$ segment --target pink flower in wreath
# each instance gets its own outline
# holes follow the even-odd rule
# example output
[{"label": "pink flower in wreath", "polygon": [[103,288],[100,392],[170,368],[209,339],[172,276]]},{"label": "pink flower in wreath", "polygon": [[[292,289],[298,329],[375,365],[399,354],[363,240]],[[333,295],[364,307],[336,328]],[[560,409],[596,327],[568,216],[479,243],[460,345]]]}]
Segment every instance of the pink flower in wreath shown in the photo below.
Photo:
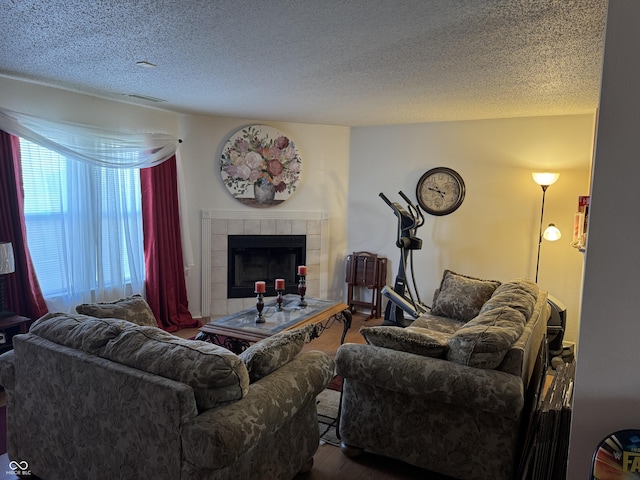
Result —
[{"label": "pink flower in wreath", "polygon": [[299,161],[293,161],[288,164],[288,169],[291,173],[295,174],[300,173],[301,169],[301,165]]},{"label": "pink flower in wreath", "polygon": [[296,155],[296,151],[295,148],[290,145],[287,146],[287,147],[283,149],[284,156],[286,160],[290,160],[294,159]]},{"label": "pink flower in wreath", "polygon": [[274,177],[281,174],[282,173],[284,168],[281,162],[277,159],[273,159],[268,161],[267,170],[270,175]]},{"label": "pink flower in wreath", "polygon": [[247,152],[249,148],[249,143],[244,139],[240,138],[236,140],[236,143],[235,148],[238,153],[243,154]]},{"label": "pink flower in wreath", "polygon": [[288,147],[289,145],[289,139],[285,136],[281,136],[277,138],[275,143],[279,149],[284,149]]},{"label": "pink flower in wreath", "polygon": [[244,179],[248,179],[252,173],[250,168],[246,165],[231,165],[226,167],[225,171],[230,177],[234,177]]},{"label": "pink flower in wreath", "polygon": [[254,183],[260,179],[262,175],[262,172],[259,170],[252,170],[248,178],[249,181],[253,183]]},{"label": "pink flower in wreath", "polygon": [[263,159],[261,155],[254,151],[246,154],[245,158],[245,162],[248,167],[252,169],[257,169],[262,168],[263,163]]},{"label": "pink flower in wreath", "polygon": [[281,152],[280,148],[279,148],[275,146],[271,146],[273,147],[269,147],[266,153],[267,158],[270,159],[278,159],[280,156]]}]

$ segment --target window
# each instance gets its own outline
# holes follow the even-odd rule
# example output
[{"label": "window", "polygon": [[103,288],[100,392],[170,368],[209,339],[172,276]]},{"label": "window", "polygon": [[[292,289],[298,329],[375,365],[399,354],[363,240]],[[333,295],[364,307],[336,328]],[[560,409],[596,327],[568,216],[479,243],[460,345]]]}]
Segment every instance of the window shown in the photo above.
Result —
[{"label": "window", "polygon": [[28,245],[43,294],[51,311],[72,311],[76,304],[99,301],[110,301],[130,293],[141,293],[144,280],[144,265],[140,185],[138,169],[106,168],[65,158],[57,153],[25,140],[21,138],[21,159],[24,193],[24,208]]}]

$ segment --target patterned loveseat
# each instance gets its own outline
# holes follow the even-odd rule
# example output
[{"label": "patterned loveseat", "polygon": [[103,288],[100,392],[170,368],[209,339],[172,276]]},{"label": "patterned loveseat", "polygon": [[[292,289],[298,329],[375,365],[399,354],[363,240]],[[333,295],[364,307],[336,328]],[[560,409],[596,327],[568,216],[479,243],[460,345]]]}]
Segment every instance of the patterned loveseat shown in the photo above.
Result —
[{"label": "patterned loveseat", "polygon": [[507,480],[515,477],[521,449],[522,436],[531,402],[539,388],[544,341],[549,310],[546,293],[539,290],[536,284],[526,279],[517,279],[504,283],[482,280],[445,271],[440,287],[435,294],[431,311],[417,319],[407,328],[391,326],[362,327],[361,331],[368,344],[345,344],[338,350],[336,358],[337,373],[344,378],[340,430],[343,452],[350,457],[365,449],[452,477],[467,480]]},{"label": "patterned loveseat", "polygon": [[209,343],[178,338],[153,326],[140,326],[128,321],[75,314],[47,314],[32,325],[29,333],[14,337],[14,350],[0,356],[0,382],[7,392],[8,458],[42,479],[153,479],[166,480],[189,479],[291,479],[300,471],[311,468],[313,456],[319,444],[316,398],[333,376],[333,361],[322,352],[299,353],[309,334],[308,328],[284,332],[253,345],[240,356]]}]

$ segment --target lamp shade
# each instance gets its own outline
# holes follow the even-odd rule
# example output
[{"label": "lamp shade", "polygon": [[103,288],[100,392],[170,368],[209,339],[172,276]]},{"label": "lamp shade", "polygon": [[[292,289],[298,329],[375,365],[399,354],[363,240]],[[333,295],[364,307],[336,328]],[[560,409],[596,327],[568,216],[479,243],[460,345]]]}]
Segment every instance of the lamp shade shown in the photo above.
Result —
[{"label": "lamp shade", "polygon": [[531,174],[533,178],[536,183],[541,186],[548,186],[554,184],[558,179],[560,175],[559,173],[541,172],[535,172]]},{"label": "lamp shade", "polygon": [[552,223],[551,222],[545,230],[543,234],[544,239],[548,240],[549,241],[555,241],[560,239],[562,234],[560,230]]},{"label": "lamp shade", "polygon": [[12,244],[9,242],[2,242],[0,245],[0,274],[6,274],[15,272],[15,267],[13,251]]}]

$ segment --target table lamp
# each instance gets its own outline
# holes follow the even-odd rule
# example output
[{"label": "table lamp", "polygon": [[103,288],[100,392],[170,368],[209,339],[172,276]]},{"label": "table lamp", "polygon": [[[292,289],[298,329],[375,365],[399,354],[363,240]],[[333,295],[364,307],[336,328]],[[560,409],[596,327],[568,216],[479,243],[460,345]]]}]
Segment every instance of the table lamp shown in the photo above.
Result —
[{"label": "table lamp", "polygon": [[4,280],[6,275],[15,272],[15,265],[12,244],[9,242],[0,242],[0,319],[14,315],[15,313],[5,310],[4,299]]}]

